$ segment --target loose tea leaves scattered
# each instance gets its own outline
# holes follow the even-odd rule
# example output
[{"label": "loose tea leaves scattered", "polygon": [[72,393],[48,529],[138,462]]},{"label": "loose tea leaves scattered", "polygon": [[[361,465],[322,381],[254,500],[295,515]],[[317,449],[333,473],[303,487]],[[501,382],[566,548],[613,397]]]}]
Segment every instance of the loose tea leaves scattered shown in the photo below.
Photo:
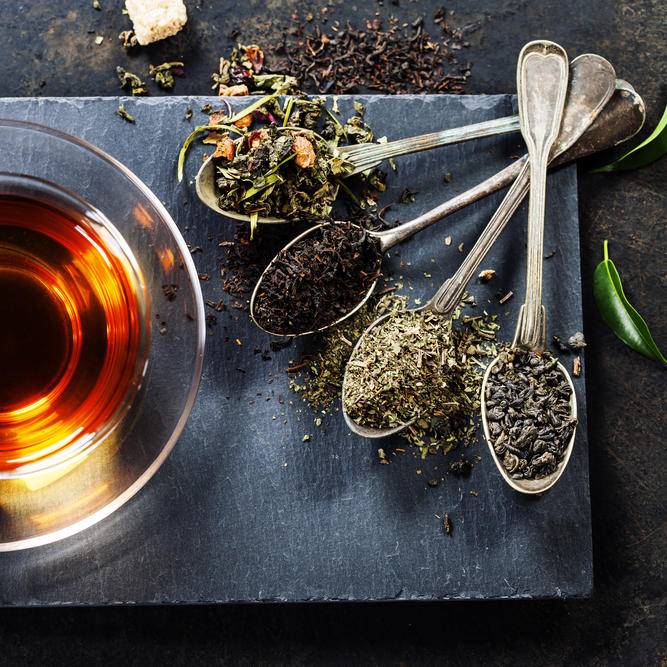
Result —
[{"label": "loose tea leaves scattered", "polygon": [[627,299],[625,295],[620,277],[613,262],[609,257],[607,240],[604,240],[604,258],[595,269],[593,280],[593,289],[596,305],[606,324],[626,345],[638,352],[667,366],[667,359],[662,355],[653,338],[645,321]]},{"label": "loose tea leaves scattered", "polygon": [[174,83],[174,75],[178,76],[182,76],[184,72],[184,62],[166,62],[157,66],[149,65],[149,73],[151,77],[153,77],[158,85],[165,89],[169,89],[173,87]]},{"label": "loose tea leaves scattered", "polygon": [[119,65],[116,69],[117,74],[121,84],[121,88],[125,88],[129,87],[133,96],[142,95],[147,94],[147,90],[143,81],[136,75],[127,71]]},{"label": "loose tea leaves scattered", "polygon": [[507,348],[502,351],[488,378],[484,397],[491,444],[500,462],[513,479],[540,479],[555,472],[566,451],[578,421],[572,415],[571,388],[566,378],[557,365],[558,360],[548,352],[537,353],[529,350]]},{"label": "loose tea leaves scattered", "polygon": [[133,123],[135,123],[135,118],[128,113],[125,108],[124,104],[120,104],[117,110],[117,115],[118,115],[122,118],[128,122]]},{"label": "loose tea leaves scattered", "polygon": [[460,93],[470,73],[470,65],[457,63],[456,54],[469,45],[461,30],[451,29],[445,20],[444,9],[435,12],[434,21],[442,30],[445,37],[441,40],[431,37],[425,29],[421,18],[408,27],[400,24],[396,18],[389,18],[389,28],[383,30],[381,19],[377,18],[367,22],[365,30],[349,23],[328,33],[322,32],[318,25],[313,33],[304,34],[301,24],[291,32],[297,40],[291,40],[287,35],[277,51],[281,58],[280,69],[297,78],[303,89],[320,93],[346,94],[365,89],[388,93]]},{"label": "loose tea leaves scattered", "polygon": [[325,224],[279,253],[262,278],[254,301],[253,316],[262,328],[274,334],[293,335],[319,330],[332,324],[355,309],[364,299],[371,286],[378,277],[381,259],[377,241],[362,228],[348,223]]},{"label": "loose tea leaves scattered", "polygon": [[121,47],[129,49],[138,45],[138,40],[133,30],[127,30],[122,32],[118,35],[118,39],[122,42]]},{"label": "loose tea leaves scattered", "polygon": [[494,337],[498,326],[490,318],[470,320],[461,328],[454,328],[441,317],[428,310],[395,312],[365,335],[349,361],[345,377],[345,408],[350,417],[359,424],[373,428],[387,428],[413,422],[402,434],[411,442],[421,448],[424,456],[429,450],[429,445],[446,452],[461,442],[467,443],[471,440],[476,429],[471,419],[479,407],[479,395],[482,379],[478,369],[482,365],[480,359],[494,354],[495,346],[488,344],[488,336]]},{"label": "loose tea leaves scattered", "polygon": [[227,95],[250,94],[254,92],[261,91],[273,93],[286,94],[297,92],[299,84],[295,78],[286,74],[272,73],[261,74],[263,68],[265,55],[263,50],[257,44],[247,45],[238,44],[231,54],[230,59],[220,58],[218,72],[211,75],[214,90],[217,86],[219,95]]}]

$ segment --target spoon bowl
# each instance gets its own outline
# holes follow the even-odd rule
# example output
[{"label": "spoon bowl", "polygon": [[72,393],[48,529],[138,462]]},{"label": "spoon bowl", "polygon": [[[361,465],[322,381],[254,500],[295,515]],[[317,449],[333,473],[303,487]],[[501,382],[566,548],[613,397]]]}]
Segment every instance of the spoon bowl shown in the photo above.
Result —
[{"label": "spoon bowl", "polygon": [[[388,437],[395,434],[398,434],[414,423],[415,419],[409,421],[390,428],[377,429],[365,426],[354,421],[349,415],[345,407],[345,378],[343,382],[342,394],[343,416],[346,424],[350,430],[356,434],[366,438],[373,439]],[[350,356],[354,355],[362,340],[368,333],[390,317],[391,312],[383,315],[370,324],[357,341]]]},{"label": "spoon bowl", "polygon": [[[554,473],[545,477],[537,479],[519,480],[513,479],[499,459],[493,447],[487,416],[485,396],[486,387],[493,368],[500,361],[496,357],[487,367],[483,378],[481,408],[481,415],[484,434],[493,460],[506,483],[516,491],[526,494],[541,494],[553,487],[559,480],[568,464],[573,450],[576,437],[576,429],[574,430],[563,455]],[[574,386],[571,378],[562,364],[558,362],[556,366],[566,379],[571,390],[570,403],[572,418],[576,420],[578,416],[576,395]]]},{"label": "spoon bowl", "polygon": [[[271,271],[281,256],[293,246],[313,234],[318,230],[330,224],[338,224],[343,225],[352,223],[334,222],[321,222],[299,234],[293,239],[274,257],[261,274],[253,290],[250,301],[250,317],[261,330],[273,336],[296,337],[318,333],[340,323],[360,310],[366,303],[373,293],[381,274],[379,270],[382,260],[382,250],[380,250],[376,267],[369,267],[369,271],[375,271],[377,275],[362,299],[348,312],[332,323],[305,332],[285,333],[271,331],[262,326],[256,312],[256,304],[261,291],[261,287],[266,274]],[[361,230],[359,225],[351,225]],[[368,236],[373,236],[372,232],[367,232]]]},{"label": "spoon bowl", "polygon": [[[218,204],[218,189],[216,183],[216,167],[214,157],[210,156],[201,166],[195,178],[195,189],[200,200],[209,208],[217,213],[239,221],[250,221],[249,215],[226,209],[221,209]],[[288,126],[277,129],[281,131],[292,131],[301,134],[306,134],[326,144],[326,140],[314,131],[303,128]],[[259,216],[256,222],[265,224],[286,223],[291,221],[274,216]],[[236,144],[244,138],[240,137],[234,143]],[[334,192],[334,197],[338,190],[337,185]]]}]

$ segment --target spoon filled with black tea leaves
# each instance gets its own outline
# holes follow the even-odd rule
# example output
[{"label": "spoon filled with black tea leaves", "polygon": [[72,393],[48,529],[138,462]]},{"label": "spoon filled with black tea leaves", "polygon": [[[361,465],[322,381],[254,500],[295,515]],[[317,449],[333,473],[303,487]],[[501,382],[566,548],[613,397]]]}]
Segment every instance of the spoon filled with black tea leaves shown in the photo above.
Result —
[{"label": "spoon filled with black tea leaves", "polygon": [[[257,325],[271,335],[293,337],[317,332],[339,323],[356,312],[371,296],[379,278],[383,254],[391,248],[461,208],[511,184],[522,172],[521,187],[513,191],[513,197],[520,189],[525,194],[527,190],[527,156],[523,157],[488,179],[413,220],[386,231],[369,231],[349,222],[322,223],[314,226],[292,240],[276,255],[263,272],[253,290],[250,306],[251,316]],[[559,141],[562,151],[549,166],[563,164],[615,145],[627,139],[641,127],[645,114],[643,102],[629,84],[618,79],[617,90],[596,121],[580,136],[567,132],[567,145]],[[602,58],[587,54],[572,61],[566,113],[571,115],[576,108],[578,123],[572,127],[579,132],[582,123],[595,117],[596,104],[592,102],[592,76],[600,69]]]},{"label": "spoon filled with black tea leaves", "polygon": [[[520,310],[514,341],[488,365],[482,384],[481,403],[483,429],[494,461],[504,480],[517,491],[528,494],[541,493],[551,488],[561,477],[570,458],[576,436],[577,406],[574,386],[567,370],[546,349],[546,313],[542,302],[543,264],[543,246],[547,167],[549,152],[558,135],[566,88],[567,62],[564,49],[550,42],[531,42],[522,49],[517,69],[518,102],[522,133],[528,147],[530,164],[530,189],[528,223],[526,289],[525,301]],[[544,86],[545,80],[562,82],[561,88]]]},{"label": "spoon filled with black tea leaves", "polygon": [[[451,321],[469,282],[476,274],[480,264],[527,193],[530,183],[530,159],[522,165],[519,175],[468,255],[452,277],[445,282],[426,305],[416,310],[391,312],[372,323],[357,342],[346,367],[342,393],[343,411],[347,425],[356,434],[369,438],[385,437],[402,431],[419,418],[429,418],[428,397],[444,384],[457,382],[448,369],[456,362],[453,344],[456,334],[452,329]],[[593,54],[586,54],[573,61],[564,119],[548,157],[552,159],[572,146],[603,108],[614,92],[615,80],[614,70],[606,60]],[[391,356],[394,352],[397,358],[412,355],[414,361],[411,373],[394,374],[391,370]],[[427,361],[437,367],[420,379],[420,371]],[[551,85],[556,87],[564,83],[558,77]],[[437,384],[430,388],[426,381],[433,381]],[[413,350],[406,348],[413,340]],[[585,71],[585,79],[578,79]],[[584,86],[585,92],[576,92]]]}]

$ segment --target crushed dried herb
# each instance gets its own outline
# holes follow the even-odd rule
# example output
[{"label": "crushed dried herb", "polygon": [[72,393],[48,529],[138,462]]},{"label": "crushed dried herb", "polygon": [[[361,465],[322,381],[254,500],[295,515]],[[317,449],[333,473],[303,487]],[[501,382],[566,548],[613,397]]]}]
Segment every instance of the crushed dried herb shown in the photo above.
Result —
[{"label": "crushed dried herb", "polygon": [[405,304],[405,297],[396,297],[392,291],[373,297],[349,319],[317,336],[312,341],[312,347],[303,371],[299,376],[291,381],[291,386],[294,391],[300,394],[309,407],[315,411],[329,409],[340,398],[345,367],[351,355],[354,344],[366,328],[376,319],[393,308],[399,308]]},{"label": "crushed dried herb", "polygon": [[495,345],[489,343],[489,334],[493,339],[498,326],[490,316],[464,322],[457,329],[430,311],[396,311],[366,334],[350,359],[345,377],[345,409],[354,421],[371,428],[387,428],[413,421],[413,423],[401,433],[425,455],[432,449],[446,452],[461,442],[468,444],[475,436],[476,426],[471,419],[479,407],[479,394],[482,379],[479,369],[483,365],[481,359],[495,355]]}]

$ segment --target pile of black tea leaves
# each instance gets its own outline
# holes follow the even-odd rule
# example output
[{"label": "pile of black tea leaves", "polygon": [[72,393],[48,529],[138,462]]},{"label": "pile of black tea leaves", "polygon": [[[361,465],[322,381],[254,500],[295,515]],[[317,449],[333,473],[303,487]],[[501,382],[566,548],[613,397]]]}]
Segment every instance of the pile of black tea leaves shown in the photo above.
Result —
[{"label": "pile of black tea leaves", "polygon": [[488,377],[484,398],[491,445],[501,464],[513,479],[540,479],[554,473],[563,458],[576,427],[577,421],[572,414],[570,384],[558,366],[558,360],[547,351],[538,353],[524,348],[505,348],[501,352]]},{"label": "pile of black tea leaves", "polygon": [[254,298],[252,314],[257,323],[266,331],[280,335],[296,335],[323,329],[347,315],[360,304],[379,275],[381,256],[378,243],[364,228],[348,223],[324,223],[298,241],[283,249],[271,263],[262,277]]}]

